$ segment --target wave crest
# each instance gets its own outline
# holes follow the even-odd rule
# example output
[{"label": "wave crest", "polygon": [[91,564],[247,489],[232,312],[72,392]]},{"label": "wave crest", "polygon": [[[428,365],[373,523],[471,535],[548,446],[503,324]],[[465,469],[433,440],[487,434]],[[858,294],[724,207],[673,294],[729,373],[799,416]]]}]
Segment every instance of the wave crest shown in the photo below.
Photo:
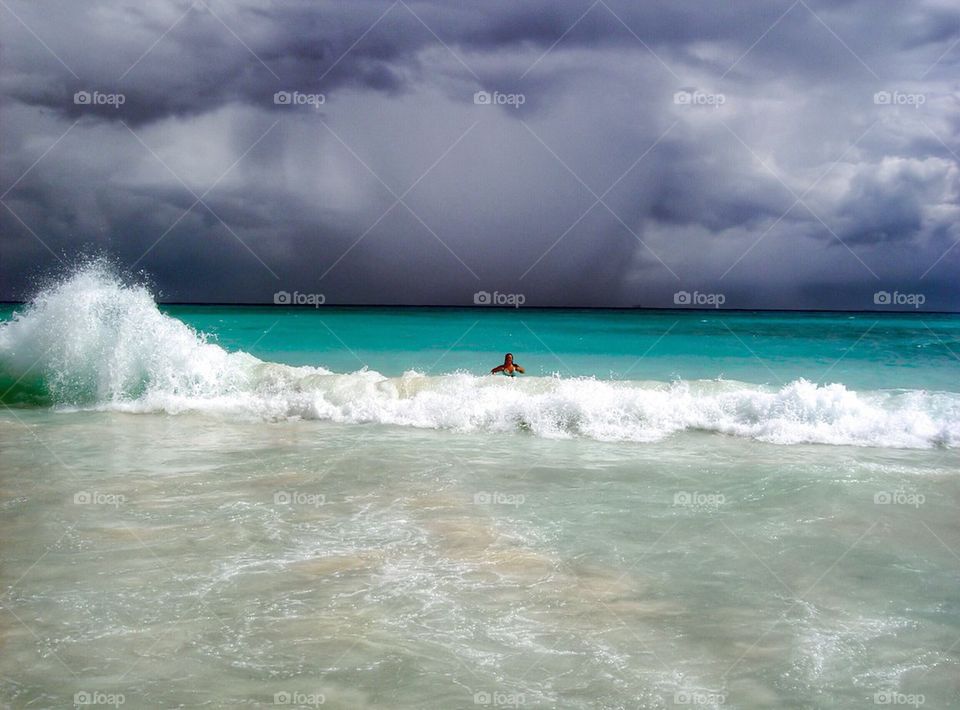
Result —
[{"label": "wave crest", "polygon": [[339,375],[319,367],[294,367],[262,361],[244,352],[229,353],[180,321],[161,313],[145,287],[123,285],[105,264],[95,262],[40,295],[11,320],[0,325],[0,385],[4,403],[55,405],[64,408],[167,413],[197,412],[268,419],[300,418],[488,432],[528,431],[544,438],[584,437],[605,441],[653,441],[683,430],[708,431],[784,444],[813,443],[893,447],[955,446],[960,439],[960,395],[919,391],[854,392],[839,384],[820,386],[802,379],[776,389],[734,381],[652,382],[528,377],[513,379],[457,373],[430,377],[409,371],[400,377],[387,377],[371,370]]}]

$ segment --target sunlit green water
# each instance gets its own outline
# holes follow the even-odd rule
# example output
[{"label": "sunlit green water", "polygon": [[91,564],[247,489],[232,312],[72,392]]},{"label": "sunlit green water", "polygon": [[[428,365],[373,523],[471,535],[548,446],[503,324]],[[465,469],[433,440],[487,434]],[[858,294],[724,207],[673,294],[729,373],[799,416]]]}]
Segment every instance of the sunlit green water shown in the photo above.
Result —
[{"label": "sunlit green water", "polygon": [[503,352],[514,352],[530,373],[640,380],[711,379],[718,377],[776,385],[802,377],[817,382],[841,382],[854,389],[901,388],[957,389],[960,348],[960,316],[933,314],[758,313],[710,311],[646,311],[483,309],[349,309],[198,307],[171,306],[163,310],[211,335],[224,347],[248,351],[263,359],[297,365],[320,365],[342,373],[365,365],[390,376],[411,369],[441,373],[460,369],[480,374],[501,363]]}]

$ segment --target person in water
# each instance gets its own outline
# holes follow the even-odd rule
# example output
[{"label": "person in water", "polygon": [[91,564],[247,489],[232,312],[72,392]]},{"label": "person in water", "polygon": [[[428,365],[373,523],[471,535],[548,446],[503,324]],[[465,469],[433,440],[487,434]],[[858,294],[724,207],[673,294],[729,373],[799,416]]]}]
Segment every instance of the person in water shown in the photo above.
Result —
[{"label": "person in water", "polygon": [[512,353],[507,353],[504,357],[504,362],[503,364],[492,369],[490,374],[502,373],[511,377],[515,376],[515,372],[524,373],[525,371],[520,365],[514,362]]}]

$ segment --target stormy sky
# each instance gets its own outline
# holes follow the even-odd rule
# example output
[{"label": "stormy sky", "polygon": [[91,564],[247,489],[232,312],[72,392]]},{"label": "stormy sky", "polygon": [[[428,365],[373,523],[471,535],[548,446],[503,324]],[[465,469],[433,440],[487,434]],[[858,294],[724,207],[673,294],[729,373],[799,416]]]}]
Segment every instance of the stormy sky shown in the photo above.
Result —
[{"label": "stormy sky", "polygon": [[722,294],[725,307],[870,309],[921,295],[923,310],[960,310],[960,156],[960,8],[954,0],[741,0],[737,2],[601,0],[380,1],[234,0],[1,0],[0,10],[0,299],[27,298],[39,279],[69,268],[85,255],[109,254],[123,271],[143,272],[165,301],[272,302],[276,292],[320,293],[330,303],[473,304],[476,292],[524,295],[526,305],[674,307],[676,300]]}]

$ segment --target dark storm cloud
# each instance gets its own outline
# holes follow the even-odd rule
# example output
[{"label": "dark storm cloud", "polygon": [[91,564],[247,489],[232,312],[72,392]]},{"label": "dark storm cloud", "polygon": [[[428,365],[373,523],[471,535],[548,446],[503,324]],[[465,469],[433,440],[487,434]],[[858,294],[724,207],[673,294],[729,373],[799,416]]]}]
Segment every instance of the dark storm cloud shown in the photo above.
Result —
[{"label": "dark storm cloud", "polygon": [[[796,4],[773,30],[769,29],[789,6],[756,1],[704,11],[700,0],[664,6],[613,1],[593,6],[568,3],[491,3],[467,9],[448,3],[280,4],[269,10],[211,2],[159,2],[162,11],[133,9],[98,16],[97,5],[57,2],[22,4],[19,14],[28,25],[42,27],[54,19],[60,28],[77,27],[73,46],[60,52],[65,68],[28,34],[16,39],[9,59],[10,94],[25,102],[58,110],[72,118],[91,115],[134,123],[205,111],[233,100],[269,106],[273,93],[289,85],[309,93],[355,88],[395,94],[433,69],[418,55],[444,41],[468,56],[475,52],[516,52],[518,65],[524,70],[563,35],[565,50],[637,49],[643,41],[663,58],[664,65],[686,61],[723,73],[735,55],[699,60],[692,44],[699,42],[730,42],[733,47],[769,31],[776,32],[776,42],[754,46],[745,67],[807,82],[825,74],[869,72],[855,57],[876,60],[879,66],[891,58],[890,46],[876,43],[872,34],[860,34],[863,12],[888,16],[879,33],[903,43],[895,20],[904,17],[903,8],[887,3],[848,3],[843,15],[828,7],[819,9],[840,29],[851,29],[845,41],[853,53],[827,31],[815,32],[819,16]],[[81,107],[71,101],[76,90],[122,91],[129,99],[122,112],[106,107]],[[953,16],[939,10],[936,21],[907,42],[913,47],[946,41]],[[474,69],[467,61],[447,68],[464,79],[493,75],[480,60]],[[145,58],[145,39],[162,37]]]},{"label": "dark storm cloud", "polygon": [[[960,9],[948,1],[747,2],[706,5],[698,0],[671,2],[312,2],[10,2],[2,9],[0,208],[2,296],[22,297],[35,274],[99,249],[145,272],[170,300],[270,301],[275,290],[325,291],[330,302],[471,303],[475,290],[522,291],[531,304],[671,306],[677,290],[723,291],[737,307],[865,307],[864,296],[889,285],[929,292],[928,308],[957,309],[958,223],[958,98],[955,73],[960,61]],[[523,99],[476,106],[476,91]],[[275,92],[298,92],[305,104],[275,103]]]}]

